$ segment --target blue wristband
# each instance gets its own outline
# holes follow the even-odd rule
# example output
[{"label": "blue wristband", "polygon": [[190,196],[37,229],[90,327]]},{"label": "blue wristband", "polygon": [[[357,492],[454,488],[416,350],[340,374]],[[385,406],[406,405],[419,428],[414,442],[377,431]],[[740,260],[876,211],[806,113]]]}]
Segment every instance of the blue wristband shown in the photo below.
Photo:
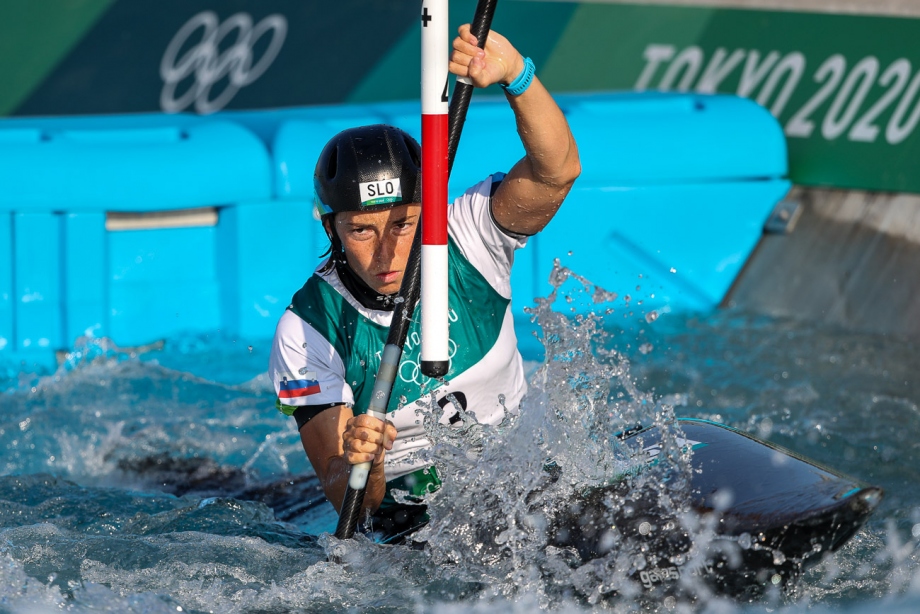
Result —
[{"label": "blue wristband", "polygon": [[509,85],[502,85],[503,89],[509,94],[513,96],[518,96],[522,94],[528,89],[532,82],[535,72],[534,62],[528,57],[524,59],[524,67],[520,74]]}]

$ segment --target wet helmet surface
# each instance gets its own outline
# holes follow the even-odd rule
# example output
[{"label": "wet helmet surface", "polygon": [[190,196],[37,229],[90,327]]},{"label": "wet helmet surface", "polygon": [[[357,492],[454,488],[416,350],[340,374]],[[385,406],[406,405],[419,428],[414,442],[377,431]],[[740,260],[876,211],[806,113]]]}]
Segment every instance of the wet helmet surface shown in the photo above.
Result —
[{"label": "wet helmet surface", "polygon": [[348,129],[339,133],[328,142],[320,154],[314,172],[315,206],[320,215],[349,211],[374,211],[410,203],[418,203],[421,199],[421,150],[418,142],[403,130],[389,125],[379,124]]}]

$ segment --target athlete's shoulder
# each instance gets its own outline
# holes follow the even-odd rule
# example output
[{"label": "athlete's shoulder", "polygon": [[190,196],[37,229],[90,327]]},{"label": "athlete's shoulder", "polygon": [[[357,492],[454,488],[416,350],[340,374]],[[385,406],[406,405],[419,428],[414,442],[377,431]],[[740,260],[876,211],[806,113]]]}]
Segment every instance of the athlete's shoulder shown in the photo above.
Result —
[{"label": "athlete's shoulder", "polygon": [[484,201],[488,201],[494,194],[497,188],[506,175],[504,172],[495,172],[487,177],[466,189],[462,195],[454,201],[454,205],[464,201],[480,203]]},{"label": "athlete's shoulder", "polygon": [[306,282],[303,286],[294,293],[287,311],[307,322],[313,322],[318,318],[322,318],[324,313],[323,300],[323,293],[319,286],[319,279],[315,273]]}]

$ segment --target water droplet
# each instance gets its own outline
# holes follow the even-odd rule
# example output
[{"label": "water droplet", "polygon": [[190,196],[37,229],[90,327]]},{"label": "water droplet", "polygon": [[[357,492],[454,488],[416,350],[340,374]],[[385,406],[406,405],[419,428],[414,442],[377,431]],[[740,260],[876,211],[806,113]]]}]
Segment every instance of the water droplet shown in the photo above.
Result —
[{"label": "water droplet", "polygon": [[718,511],[724,511],[731,505],[734,499],[733,492],[729,489],[724,488],[717,491],[713,497],[712,501],[713,503],[713,507]]},{"label": "water droplet", "polygon": [[659,315],[657,311],[653,310],[653,311],[648,312],[645,317],[646,322],[651,323],[657,320]]},{"label": "water droplet", "polygon": [[248,348],[249,353],[252,353],[253,349],[253,346],[251,345],[249,345]]},{"label": "water droplet", "polygon": [[592,298],[594,303],[597,304],[607,302],[613,302],[618,298],[618,294],[614,292],[609,292],[598,286],[594,286],[594,293]]},{"label": "water droplet", "polygon": [[648,343],[643,343],[645,344],[640,345],[638,349],[644,356],[652,351],[653,351],[654,347],[652,344]]},{"label": "water droplet", "polygon": [[672,267],[670,269],[670,273],[675,274],[676,274],[677,271],[676,268]]},{"label": "water droplet", "polygon": [[752,538],[749,533],[745,532],[738,536],[738,544],[742,549],[747,550],[751,548],[753,544]]},{"label": "water droplet", "polygon": [[305,367],[302,368],[297,372],[301,375],[305,375],[308,371],[309,370]]}]

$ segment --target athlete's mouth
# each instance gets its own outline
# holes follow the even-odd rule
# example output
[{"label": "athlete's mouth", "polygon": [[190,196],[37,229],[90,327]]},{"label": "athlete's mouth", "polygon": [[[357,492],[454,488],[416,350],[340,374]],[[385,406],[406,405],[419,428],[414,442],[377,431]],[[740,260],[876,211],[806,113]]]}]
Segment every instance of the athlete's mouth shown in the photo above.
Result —
[{"label": "athlete's mouth", "polygon": [[400,272],[398,271],[388,271],[376,274],[375,277],[381,281],[385,283],[389,283],[397,280],[399,276]]}]

